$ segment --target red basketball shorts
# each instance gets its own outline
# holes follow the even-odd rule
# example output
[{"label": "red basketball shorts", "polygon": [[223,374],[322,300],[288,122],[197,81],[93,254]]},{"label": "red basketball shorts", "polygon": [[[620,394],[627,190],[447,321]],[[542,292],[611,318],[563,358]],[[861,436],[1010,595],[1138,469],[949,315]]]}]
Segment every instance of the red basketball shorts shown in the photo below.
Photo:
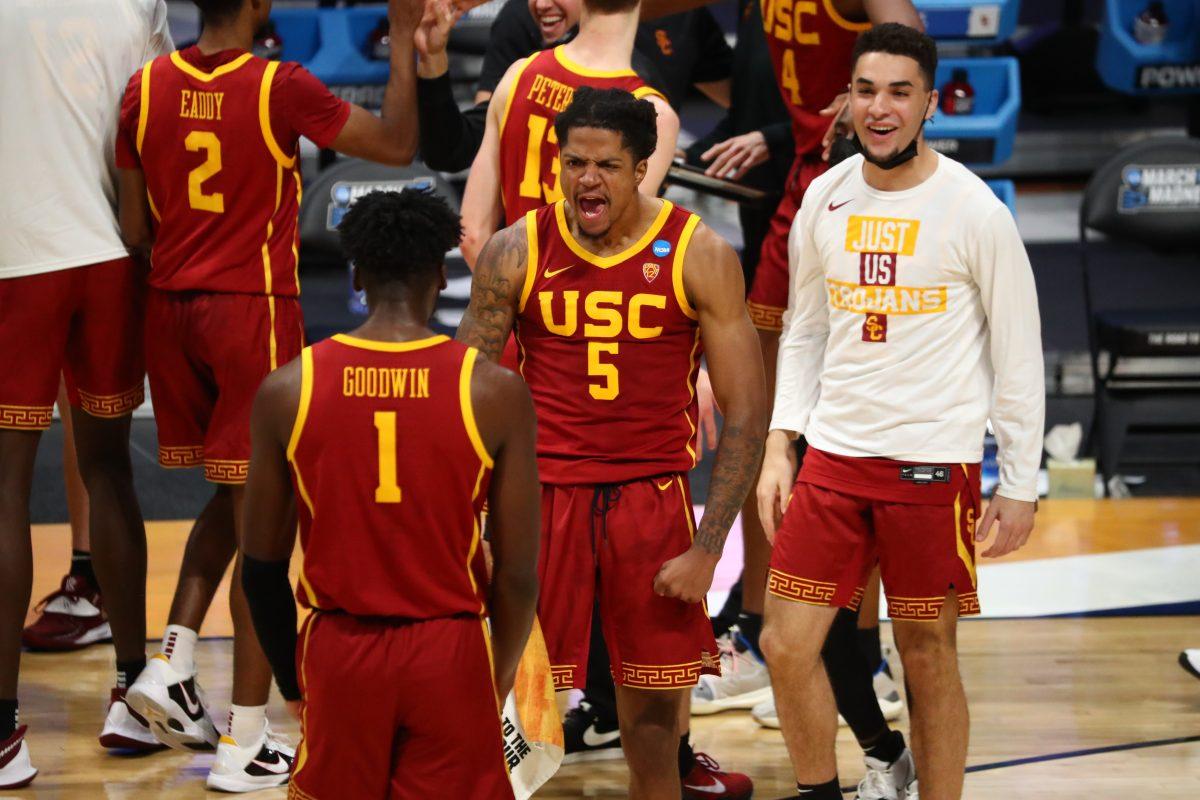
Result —
[{"label": "red basketball shorts", "polygon": [[484,621],[474,617],[455,617],[403,623],[336,613],[313,612],[302,627],[297,656],[303,704],[300,742],[289,788],[289,798],[301,800],[340,800],[347,798],[502,800],[513,798],[503,751],[503,737],[492,671],[489,635]]},{"label": "red basketball shorts", "polygon": [[828,169],[828,164],[818,156],[797,156],[787,180],[785,192],[770,222],[768,231],[763,241],[760,257],[747,302],[751,318],[757,329],[778,332],[782,330],[782,316],[787,307],[789,284],[789,264],[788,241],[791,228],[805,192],[810,184]]},{"label": "red basketball shorts", "polygon": [[0,371],[0,428],[40,430],[49,428],[61,374],[65,378],[71,404],[96,417],[120,417],[133,412],[144,400],[144,364],[141,331],[146,290],[144,275],[129,257],[92,265],[22,277],[0,280],[0,341],[5,352],[4,367]]},{"label": "red basketball shorts", "polygon": [[677,474],[613,485],[543,485],[541,545],[539,565],[541,584],[538,613],[546,643],[556,690],[585,687],[593,604],[598,596],[602,626],[615,684],[637,688],[672,689],[695,686],[701,674],[720,674],[719,656],[705,603],[688,603],[655,595],[652,583],[664,562],[689,550],[696,528],[686,476]]},{"label": "red basketball shorts", "polygon": [[906,620],[937,620],[950,590],[956,593],[959,616],[979,614],[973,537],[980,504],[979,464],[916,464],[876,458],[852,458],[825,453],[810,446],[775,540],[768,580],[768,592],[784,599],[818,605],[857,609],[869,572],[879,563],[891,618]]},{"label": "red basketball shorts", "polygon": [[246,479],[250,453],[249,415],[260,383],[272,370],[296,357],[303,348],[303,322],[297,298],[191,292],[168,292],[150,289],[146,315],[146,361],[158,432],[160,465],[170,468],[204,465],[207,480],[220,483],[243,483]]}]

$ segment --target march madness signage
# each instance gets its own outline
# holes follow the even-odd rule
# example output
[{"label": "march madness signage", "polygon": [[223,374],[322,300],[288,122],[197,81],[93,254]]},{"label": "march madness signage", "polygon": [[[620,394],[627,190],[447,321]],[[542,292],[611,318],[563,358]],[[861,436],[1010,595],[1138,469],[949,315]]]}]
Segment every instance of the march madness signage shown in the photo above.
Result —
[{"label": "march madness signage", "polygon": [[1131,164],[1122,169],[1122,183],[1118,190],[1117,209],[1119,213],[1128,214],[1155,211],[1179,212],[1200,210],[1200,164],[1164,165],[1141,165]]}]

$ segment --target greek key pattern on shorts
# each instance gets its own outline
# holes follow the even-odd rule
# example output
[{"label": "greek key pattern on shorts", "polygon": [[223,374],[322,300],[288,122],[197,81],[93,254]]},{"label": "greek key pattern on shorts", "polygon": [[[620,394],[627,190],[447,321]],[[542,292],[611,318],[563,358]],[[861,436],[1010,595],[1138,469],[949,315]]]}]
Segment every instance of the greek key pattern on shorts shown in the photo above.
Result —
[{"label": "greek key pattern on shorts", "polygon": [[198,466],[203,463],[204,450],[202,446],[181,446],[169,447],[159,446],[159,464],[166,468],[182,468]]},{"label": "greek key pattern on shorts", "polygon": [[38,406],[0,405],[0,428],[24,430],[43,430],[49,428],[52,422],[53,406]]},{"label": "greek key pattern on shorts", "polygon": [[123,416],[131,412],[142,404],[144,400],[144,385],[140,384],[135,387],[115,395],[96,395],[78,389],[81,408],[90,415],[103,418],[111,418]]},{"label": "greek key pattern on shorts", "polygon": [[570,665],[564,666],[559,666],[551,665],[551,674],[555,691],[572,689],[574,671],[574,667]]},{"label": "greek key pattern on shorts", "polygon": [[[891,618],[920,620],[933,620],[939,617],[946,600],[945,596],[918,598],[888,597],[888,613]],[[977,593],[970,592],[958,595],[958,615],[978,615],[981,611]]]},{"label": "greek key pattern on shorts", "polygon": [[697,683],[702,670],[702,662],[699,660],[685,664],[660,666],[623,663],[621,667],[621,676],[618,684],[639,688],[658,688],[663,689],[692,687]]},{"label": "greek key pattern on shorts", "polygon": [[860,587],[861,588],[856,589],[847,606],[850,611],[856,611],[859,609],[864,593],[864,589]]},{"label": "greek key pattern on shorts", "polygon": [[755,328],[771,331],[782,331],[782,317],[785,309],[760,304],[750,301],[746,301],[749,315]]},{"label": "greek key pattern on shorts", "polygon": [[971,592],[958,595],[958,612],[960,616],[977,615],[981,613],[980,603],[976,592]]},{"label": "greek key pattern on shorts", "polygon": [[770,569],[767,588],[771,593],[783,598],[810,604],[825,606],[831,605],[837,584],[810,580],[787,574],[774,569]]},{"label": "greek key pattern on shorts", "polygon": [[206,459],[204,463],[206,479],[211,482],[224,483],[243,483],[247,480],[249,462],[244,460],[232,460]]}]

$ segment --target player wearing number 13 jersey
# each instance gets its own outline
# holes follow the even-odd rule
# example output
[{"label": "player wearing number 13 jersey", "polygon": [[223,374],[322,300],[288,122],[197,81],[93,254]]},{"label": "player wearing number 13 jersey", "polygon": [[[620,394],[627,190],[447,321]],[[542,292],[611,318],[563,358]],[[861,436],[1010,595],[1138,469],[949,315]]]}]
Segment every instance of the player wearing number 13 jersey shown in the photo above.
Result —
[{"label": "player wearing number 13 jersey", "polygon": [[[471,301],[458,338],[496,359],[515,325],[522,373],[532,393],[539,420],[538,461],[543,487],[539,614],[558,690],[584,687],[593,604],[596,597],[615,682],[622,743],[635,785],[653,796],[680,796],[679,773],[661,768],[677,757],[676,717],[701,673],[719,673],[719,659],[703,600],[731,523],[751,484],[765,424],[765,387],[755,334],[743,303],[741,269],[731,248],[691,213],[637,191],[655,147],[654,107],[626,92],[583,87],[554,123],[561,146],[563,200],[530,213],[489,240],[477,264]],[[695,375],[702,346],[706,350],[713,386],[726,417],[705,515],[696,528],[686,474],[695,463]]]}]

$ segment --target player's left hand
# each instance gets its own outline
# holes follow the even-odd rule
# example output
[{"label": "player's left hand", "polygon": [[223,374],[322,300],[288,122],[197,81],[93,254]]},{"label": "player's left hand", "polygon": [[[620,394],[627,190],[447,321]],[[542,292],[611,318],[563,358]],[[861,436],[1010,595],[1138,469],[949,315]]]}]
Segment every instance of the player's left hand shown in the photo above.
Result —
[{"label": "player's left hand", "polygon": [[665,562],[654,579],[653,590],[659,596],[678,599],[688,603],[697,603],[704,599],[712,583],[715,569],[720,557],[693,546],[682,554]]},{"label": "player's left hand", "polygon": [[822,157],[823,161],[829,161],[833,144],[836,138],[848,136],[851,129],[849,110],[849,90],[840,94],[824,109],[819,112],[821,116],[832,117],[831,122],[822,139]]},{"label": "player's left hand", "polygon": [[706,175],[737,181],[741,179],[752,168],[766,162],[771,154],[761,131],[755,130],[720,142],[710,148],[699,157],[705,162],[712,162],[705,171]]},{"label": "player's left hand", "polygon": [[419,55],[425,59],[443,54],[447,47],[450,31],[463,12],[457,10],[449,0],[431,0],[425,5],[424,15],[414,34],[414,45]]},{"label": "player's left hand", "polygon": [[1014,500],[998,495],[994,495],[975,531],[975,541],[980,544],[987,538],[993,523],[998,522],[998,534],[990,547],[981,554],[983,557],[996,558],[1012,553],[1024,546],[1032,532],[1036,508],[1036,502]]},{"label": "player's left hand", "polygon": [[718,435],[715,414],[719,411],[707,369],[700,368],[696,383],[698,410],[697,453],[702,458],[706,450],[715,450],[718,440]]}]

